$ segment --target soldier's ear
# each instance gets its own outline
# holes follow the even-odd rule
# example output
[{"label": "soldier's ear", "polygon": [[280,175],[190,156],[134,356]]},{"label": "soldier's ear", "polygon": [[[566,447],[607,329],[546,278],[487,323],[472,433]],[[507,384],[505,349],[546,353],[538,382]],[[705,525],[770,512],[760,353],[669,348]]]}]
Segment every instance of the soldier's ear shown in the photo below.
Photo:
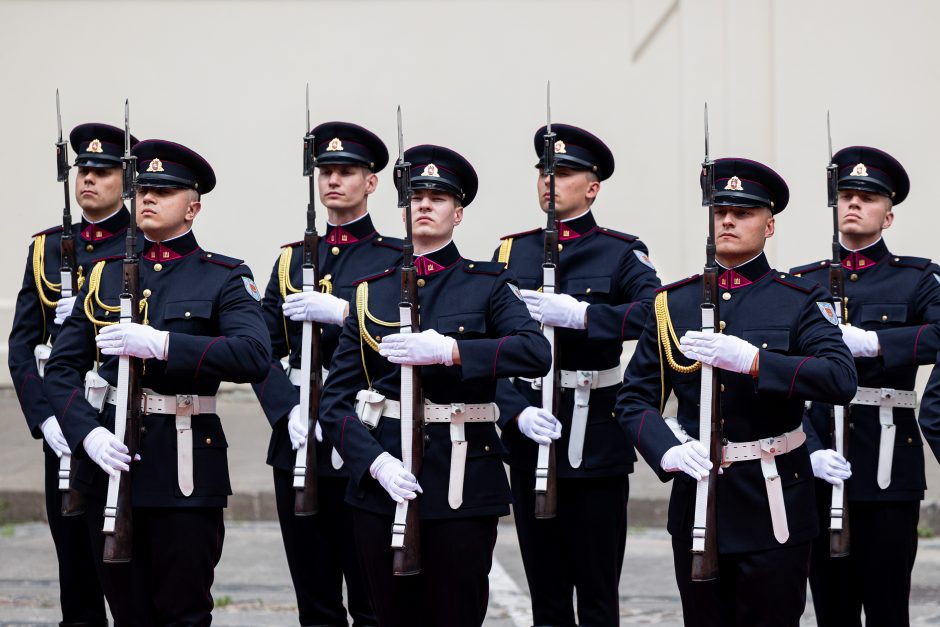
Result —
[{"label": "soldier's ear", "polygon": [[455,226],[459,225],[462,221],[463,217],[464,209],[461,205],[457,205],[455,209],[455,220],[454,222]]},{"label": "soldier's ear", "polygon": [[882,230],[888,229],[893,223],[894,215],[893,210],[889,207],[884,218],[882,226]]},{"label": "soldier's ear", "polygon": [[365,193],[368,195],[372,193],[376,190],[378,182],[378,178],[376,174],[368,170],[364,170],[366,177],[366,186]]},{"label": "soldier's ear", "polygon": [[186,218],[190,221],[194,219],[201,209],[201,203],[198,199],[190,202],[187,208],[186,213]]},{"label": "soldier's ear", "polygon": [[767,224],[765,228],[765,232],[764,236],[766,240],[774,236],[775,230],[775,218],[772,214],[768,220]]}]

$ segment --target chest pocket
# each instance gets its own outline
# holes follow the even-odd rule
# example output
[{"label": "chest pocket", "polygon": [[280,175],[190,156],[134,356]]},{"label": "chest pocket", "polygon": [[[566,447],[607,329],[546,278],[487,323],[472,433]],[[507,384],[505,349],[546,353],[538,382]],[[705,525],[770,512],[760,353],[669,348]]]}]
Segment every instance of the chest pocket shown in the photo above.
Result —
[{"label": "chest pocket", "polygon": [[164,319],[168,328],[185,329],[204,328],[212,316],[212,301],[178,301],[166,303],[164,310]]},{"label": "chest pocket", "polygon": [[790,334],[788,329],[754,329],[752,330],[745,330],[743,334],[743,339],[760,349],[768,350],[781,353],[788,353],[790,346]]},{"label": "chest pocket", "polygon": [[[908,309],[906,304],[900,303],[886,303],[884,304],[866,304],[861,306],[860,313],[860,323],[864,326],[871,323],[884,324],[895,324],[908,322]],[[849,306],[851,309],[851,300]]]},{"label": "chest pocket", "polygon": [[486,330],[486,317],[484,312],[469,312],[458,314],[440,316],[437,321],[436,330],[441,334],[453,336],[456,338],[468,337],[479,337],[485,334]]},{"label": "chest pocket", "polygon": [[589,297],[594,295],[606,297],[610,290],[610,277],[588,277],[586,278],[572,278],[566,282],[563,288],[563,292],[576,297],[583,296]]}]

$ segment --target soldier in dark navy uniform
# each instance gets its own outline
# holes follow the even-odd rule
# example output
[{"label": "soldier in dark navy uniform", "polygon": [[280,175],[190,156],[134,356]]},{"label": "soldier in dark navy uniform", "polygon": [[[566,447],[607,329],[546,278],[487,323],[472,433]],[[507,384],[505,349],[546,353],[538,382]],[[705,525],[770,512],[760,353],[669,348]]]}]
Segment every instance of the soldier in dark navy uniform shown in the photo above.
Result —
[{"label": "soldier in dark navy uniform", "polygon": [[[63,230],[61,225],[37,233],[29,250],[23,284],[17,297],[13,326],[9,340],[9,365],[14,386],[32,436],[44,440],[46,512],[59,564],[60,602],[63,616],[61,625],[107,625],[103,594],[97,580],[84,515],[62,516],[62,493],[58,488],[60,457],[72,455],[49,401],[42,391],[42,378],[49,353],[64,320],[70,313],[76,297],[60,298],[61,239]],[[75,198],[82,210],[81,223],[72,225],[79,282],[83,282],[91,268],[91,261],[103,255],[118,254],[123,248],[129,214],[122,202],[121,158],[124,142],[124,131],[109,125],[90,123],[76,126],[70,134],[70,143],[76,154]],[[73,471],[77,464],[72,460]]]},{"label": "soldier in dark navy uniform", "polygon": [[[368,197],[377,189],[378,173],[388,164],[388,151],[381,140],[365,128],[344,122],[329,122],[315,127],[319,198],[327,210],[327,233],[321,238],[317,261],[321,279],[320,291],[301,293],[303,241],[285,245],[271,275],[262,304],[272,342],[273,360],[266,380],[253,386],[272,429],[267,461],[273,468],[276,502],[283,540],[298,603],[300,625],[347,625],[347,612],[343,605],[343,581],[345,576],[349,611],[355,626],[376,624],[356,558],[349,507],[345,503],[347,472],[331,441],[323,438],[320,426],[316,426],[318,493],[318,513],[312,517],[294,515],[295,491],[292,486],[295,450],[306,441],[308,426],[301,417],[298,386],[300,373],[302,320],[321,322],[322,363],[327,371],[343,324],[355,301],[354,279],[398,266],[401,256],[401,241],[378,234],[368,213]],[[286,358],[286,369],[280,359]]]},{"label": "soldier in dark navy uniform", "polygon": [[[907,625],[911,575],[916,553],[919,509],[926,487],[923,441],[915,418],[915,380],[918,364],[935,364],[940,323],[940,268],[928,259],[890,253],[882,233],[894,223],[893,207],[906,199],[911,184],[900,162],[876,148],[853,146],[841,150],[832,157],[839,170],[838,210],[847,317],[841,329],[855,360],[860,386],[849,410],[847,460],[833,450],[829,427],[831,404],[817,403],[810,408],[805,423],[817,484],[822,532],[814,547],[810,579],[818,625],[861,625],[862,607],[869,625]],[[829,525],[832,485],[844,481],[848,493],[850,546],[848,557],[831,558],[829,554]],[[791,271],[824,285],[828,280],[830,259],[795,268]],[[937,437],[935,432],[924,431],[931,440]]]},{"label": "soldier in dark navy uniform", "polygon": [[[350,315],[334,356],[322,399],[320,419],[326,436],[336,444],[350,475],[346,501],[352,506],[356,541],[379,626],[422,625],[479,626],[485,618],[488,596],[488,581],[498,517],[508,514],[511,495],[502,462],[495,399],[497,380],[508,376],[542,377],[551,363],[548,345],[501,264],[463,259],[451,237],[477,191],[477,177],[471,165],[457,153],[444,147],[426,145],[409,149],[404,156],[411,165],[413,239],[422,332],[399,335],[400,270],[393,267],[357,282],[356,315]],[[400,364],[421,366],[426,422],[423,467],[416,478],[403,466],[399,414]],[[409,505],[419,507],[422,569],[419,575],[393,577],[391,534],[396,503],[417,498]]]},{"label": "soldier in dark navy uniform", "polygon": [[[696,275],[660,289],[618,395],[616,413],[636,448],[663,481],[673,480],[667,528],[672,536],[675,568],[686,625],[726,625],[797,626],[804,608],[811,541],[818,533],[812,466],[801,425],[804,400],[845,402],[855,393],[856,377],[851,356],[839,333],[829,294],[814,282],[772,269],[763,252],[765,241],[775,233],[775,215],[785,208],[790,194],[784,181],[772,169],[750,160],[730,158],[715,162],[715,228],[719,277],[720,332],[703,334],[701,306],[703,295],[702,280]],[[722,473],[717,476],[717,531],[717,538],[719,571],[716,581],[691,581],[691,550],[697,481],[706,477],[711,466],[706,448],[699,442],[700,362],[721,369]],[[663,419],[662,409],[671,392],[678,398],[678,421]]]},{"label": "soldier in dark navy uniform", "polygon": [[[91,271],[72,315],[66,319],[46,368],[45,391],[72,451],[84,458],[76,481],[87,499],[89,523],[99,574],[117,625],[207,625],[211,621],[213,572],[221,554],[224,531],[222,512],[231,491],[227,462],[227,443],[216,408],[216,393],[221,381],[258,382],[266,376],[270,361],[270,343],[261,312],[261,294],[241,260],[202,250],[190,228],[201,207],[200,197],[215,186],[214,172],[203,158],[182,145],[160,140],[147,140],[134,147],[139,172],[137,210],[141,236],[140,286],[142,323],[115,324],[123,279],[121,255],[99,261]],[[131,462],[126,445],[113,435],[118,360],[122,353],[143,359],[143,411],[139,455],[132,474],[133,542],[131,563],[103,565],[101,524],[108,477],[127,471]]]},{"label": "soldier in dark navy uniform", "polygon": [[[635,236],[598,226],[592,208],[603,182],[614,172],[614,157],[599,138],[574,126],[555,123],[556,199],[559,240],[559,294],[542,294],[543,228],[505,237],[495,255],[517,279],[531,314],[539,321],[556,327],[557,366],[561,371],[561,409],[557,417],[541,407],[540,380],[520,378],[500,382],[500,424],[511,472],[515,519],[536,625],[618,625],[620,616],[618,586],[624,555],[627,527],[628,480],[636,455],[611,412],[622,376],[620,361],[623,341],[637,339],[649,313],[655,290],[661,285],[644,244]],[[538,444],[555,440],[558,501],[556,518],[536,520],[533,508]],[[540,159],[537,189],[542,210],[548,210],[549,182]],[[535,153],[541,157],[544,126],[534,134]],[[577,591],[577,620],[572,600]]]}]

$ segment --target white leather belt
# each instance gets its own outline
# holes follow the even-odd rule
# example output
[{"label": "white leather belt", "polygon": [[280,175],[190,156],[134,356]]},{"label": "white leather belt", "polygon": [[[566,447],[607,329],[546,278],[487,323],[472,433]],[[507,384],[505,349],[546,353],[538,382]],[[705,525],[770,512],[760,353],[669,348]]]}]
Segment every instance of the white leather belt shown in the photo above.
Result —
[{"label": "white leather belt", "polygon": [[765,481],[774,535],[778,542],[782,544],[788,540],[789,532],[784,497],[783,499],[782,483],[776,466],[775,457],[792,451],[805,444],[806,436],[801,426],[795,430],[776,437],[770,437],[755,441],[739,443],[731,442],[723,446],[721,467],[726,468],[736,462],[759,459],[761,463],[761,468]]},{"label": "white leather belt", "polygon": [[[622,374],[619,366],[599,371],[579,370],[575,371],[563,370],[559,371],[561,388],[575,389],[574,401],[568,445],[568,459],[572,468],[579,468],[583,460],[583,451],[589,407],[590,393],[592,389],[611,387],[622,384]],[[531,379],[523,377],[518,377],[530,383],[533,389],[541,389],[541,379]]]},{"label": "white leather belt", "polygon": [[[178,485],[184,496],[190,496],[194,491],[193,460],[192,416],[196,415],[216,413],[216,396],[180,395],[159,395],[144,389],[141,400],[141,412],[147,415],[158,414],[175,416],[175,425],[177,433],[177,457]],[[117,388],[110,386],[104,400],[109,404],[116,404]]]},{"label": "white leather belt", "polygon": [[[466,423],[497,423],[499,411],[495,403],[477,404],[454,403],[448,404],[435,404],[425,401],[424,418],[426,423],[449,423],[452,448],[448,495],[448,502],[451,508],[456,510],[462,505],[467,449],[465,427]],[[400,417],[400,401],[388,400],[378,393],[368,390],[361,390],[357,395],[357,415],[367,428],[374,429],[382,417],[396,419]]]},{"label": "white leather belt", "polygon": [[[299,387],[302,381],[302,374],[300,369],[295,369],[289,366],[285,366],[285,371],[290,381],[294,386]],[[337,449],[333,446],[331,454],[331,463],[334,469],[338,470],[342,467],[344,462]],[[326,368],[321,368],[321,373],[322,381],[325,382],[328,376],[329,372]]]},{"label": "white leather belt", "polygon": [[879,407],[879,419],[881,430],[879,449],[877,475],[877,483],[881,489],[886,489],[890,486],[893,461],[894,445],[896,432],[893,417],[893,408],[916,408],[917,399],[915,391],[901,390],[890,388],[873,388],[859,387],[855,397],[851,400],[851,404],[858,405],[875,406]]}]

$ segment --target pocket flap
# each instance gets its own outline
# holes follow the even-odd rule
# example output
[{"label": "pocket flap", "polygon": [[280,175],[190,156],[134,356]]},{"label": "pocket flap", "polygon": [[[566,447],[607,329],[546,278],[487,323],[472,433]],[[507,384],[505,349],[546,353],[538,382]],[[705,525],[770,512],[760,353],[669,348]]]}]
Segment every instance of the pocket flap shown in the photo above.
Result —
[{"label": "pocket flap", "polygon": [[166,320],[177,319],[189,319],[194,318],[207,319],[211,317],[212,311],[212,301],[177,301],[166,303],[164,310],[164,317]]},{"label": "pocket flap", "polygon": [[603,277],[572,278],[565,282],[562,292],[572,295],[582,295],[599,293],[606,294],[610,292],[610,277]]},{"label": "pocket flap", "polygon": [[745,330],[742,338],[760,349],[786,352],[789,348],[789,341],[790,335],[789,330],[783,329],[753,329],[749,330]]},{"label": "pocket flap", "polygon": [[469,333],[485,333],[486,329],[486,315],[482,312],[467,312],[469,313],[456,314],[438,317],[436,329],[440,334],[453,334],[457,335]]},{"label": "pocket flap", "polygon": [[861,306],[860,322],[864,323],[867,322],[890,323],[898,323],[907,321],[907,305],[902,303],[887,303],[885,304],[866,304]]}]

